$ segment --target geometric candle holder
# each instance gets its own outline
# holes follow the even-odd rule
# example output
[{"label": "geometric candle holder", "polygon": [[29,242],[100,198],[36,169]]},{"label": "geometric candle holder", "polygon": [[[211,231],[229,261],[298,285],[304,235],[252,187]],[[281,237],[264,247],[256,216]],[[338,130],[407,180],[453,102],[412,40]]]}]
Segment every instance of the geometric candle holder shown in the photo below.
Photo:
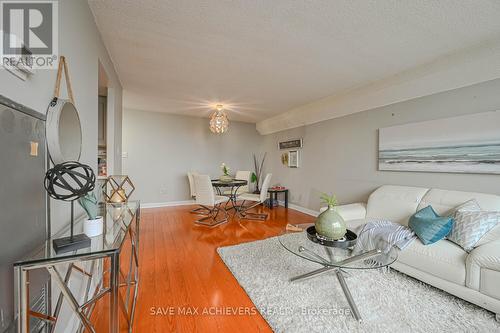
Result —
[{"label": "geometric candle holder", "polygon": [[127,175],[112,175],[107,178],[105,183],[103,186],[103,192],[105,199],[107,203],[118,203],[127,202],[130,197],[134,191],[135,187]]}]

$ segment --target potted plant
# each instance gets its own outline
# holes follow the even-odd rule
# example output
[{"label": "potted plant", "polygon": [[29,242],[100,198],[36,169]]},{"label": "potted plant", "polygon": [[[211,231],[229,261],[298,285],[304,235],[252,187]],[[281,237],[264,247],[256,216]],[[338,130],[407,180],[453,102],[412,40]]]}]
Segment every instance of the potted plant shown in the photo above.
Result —
[{"label": "potted plant", "polygon": [[[253,184],[257,183],[257,177],[255,173],[256,172],[252,172],[251,176],[250,177],[250,182]],[[255,189],[254,193],[259,193],[257,192],[258,186],[259,185],[255,185],[256,191]]]},{"label": "potted plant", "polygon": [[323,193],[320,198],[321,198],[322,202],[328,205],[327,209],[319,215],[315,222],[315,227],[318,238],[322,238],[326,240],[338,240],[342,239],[345,235],[347,231],[345,222],[341,215],[337,213],[335,206],[337,205],[337,200],[334,194],[330,195]]},{"label": "potted plant", "polygon": [[85,211],[88,217],[83,226],[84,232],[88,237],[94,237],[103,234],[103,217],[98,215],[98,207],[99,201],[97,197],[94,192],[90,192],[82,197],[78,199],[78,202]]},{"label": "potted plant", "polygon": [[253,155],[255,171],[252,173],[251,178],[251,182],[256,184],[254,193],[259,194],[260,194],[260,190],[259,185],[263,169],[263,167],[266,157],[267,153],[264,153],[264,154],[260,162],[260,164],[257,157],[254,153]]},{"label": "potted plant", "polygon": [[221,165],[221,169],[223,173],[223,174],[219,179],[224,182],[230,182],[234,179],[230,176],[229,171],[230,173],[230,168],[227,167],[225,163],[222,163]]}]

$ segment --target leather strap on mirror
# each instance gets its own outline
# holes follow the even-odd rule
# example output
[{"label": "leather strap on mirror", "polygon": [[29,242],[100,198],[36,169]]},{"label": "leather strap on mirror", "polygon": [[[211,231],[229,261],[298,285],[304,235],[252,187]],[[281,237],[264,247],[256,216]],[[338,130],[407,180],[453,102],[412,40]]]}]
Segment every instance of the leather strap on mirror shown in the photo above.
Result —
[{"label": "leather strap on mirror", "polygon": [[69,73],[68,66],[66,60],[64,56],[60,56],[58,67],[56,82],[54,93],[54,97],[51,103],[51,105],[55,105],[57,103],[57,99],[59,98],[60,91],[60,87],[63,71],[64,68],[64,72],[67,91],[69,98],[70,102],[74,104],[74,100],[73,95]]}]

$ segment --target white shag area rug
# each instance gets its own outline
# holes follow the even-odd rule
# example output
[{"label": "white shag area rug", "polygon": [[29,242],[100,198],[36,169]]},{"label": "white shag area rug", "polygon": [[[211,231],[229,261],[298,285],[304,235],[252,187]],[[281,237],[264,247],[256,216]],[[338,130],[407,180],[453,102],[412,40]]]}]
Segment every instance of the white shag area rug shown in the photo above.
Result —
[{"label": "white shag area rug", "polygon": [[282,248],[277,238],[273,237],[265,240],[226,247],[218,248],[218,253],[260,312],[275,332],[309,333],[316,332],[482,332],[500,332],[500,324],[495,319],[494,314],[481,308],[421,282],[396,271],[367,270],[349,271],[346,281],[364,321],[359,324],[352,316],[347,302],[335,274],[331,272],[298,282],[289,282],[289,278],[320,268],[319,265],[300,258]]}]

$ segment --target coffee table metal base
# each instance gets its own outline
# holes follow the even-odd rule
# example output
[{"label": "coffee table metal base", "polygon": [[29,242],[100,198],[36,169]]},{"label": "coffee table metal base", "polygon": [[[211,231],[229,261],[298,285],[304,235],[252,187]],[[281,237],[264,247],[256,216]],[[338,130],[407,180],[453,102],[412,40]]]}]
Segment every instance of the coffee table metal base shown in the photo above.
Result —
[{"label": "coffee table metal base", "polygon": [[362,318],[349,289],[345,280],[343,273],[341,269],[337,267],[327,266],[323,266],[325,267],[291,278],[290,281],[294,282],[313,277],[333,270],[335,272],[340,285],[351,309],[353,316],[358,322],[362,323]]}]

